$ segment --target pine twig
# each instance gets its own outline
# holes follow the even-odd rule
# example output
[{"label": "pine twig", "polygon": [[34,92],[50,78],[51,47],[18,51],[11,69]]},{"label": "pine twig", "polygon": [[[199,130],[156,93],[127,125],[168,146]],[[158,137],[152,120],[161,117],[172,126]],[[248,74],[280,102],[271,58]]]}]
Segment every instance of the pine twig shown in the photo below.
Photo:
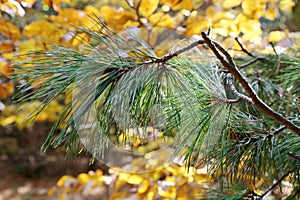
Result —
[{"label": "pine twig", "polygon": [[262,198],[265,196],[276,187],[292,172],[287,172],[286,174],[279,179],[278,180],[277,182],[272,185],[266,190],[265,190],[263,194],[260,195],[261,199]]},{"label": "pine twig", "polygon": [[235,38],[236,41],[241,48],[242,51],[248,55],[253,58],[255,58],[255,56],[246,49],[244,47],[241,43],[238,38]]},{"label": "pine twig", "polygon": [[198,40],[182,48],[181,48],[174,52],[170,54],[167,54],[159,58],[150,60],[143,63],[145,64],[160,63],[164,63],[173,58],[174,57],[175,57],[193,48],[198,45],[206,43],[205,42],[205,41],[201,39],[202,40]]},{"label": "pine twig", "polygon": [[252,99],[245,95],[238,92],[233,83],[233,78],[232,74],[228,73],[227,76],[227,82],[231,90],[239,99],[244,100],[251,104],[253,104],[253,103]]},{"label": "pine twig", "polygon": [[242,69],[258,61],[267,60],[263,57],[257,56],[259,57],[257,57],[254,59],[242,65],[238,66],[239,69]]},{"label": "pine twig", "polygon": [[[285,126],[290,130],[296,134],[300,136],[300,128],[289,120],[284,117],[280,114],[275,111],[263,102],[257,95],[254,90],[250,85],[248,81],[244,78],[238,69],[232,58],[226,50],[218,43],[210,39],[205,32],[202,32],[201,34],[204,40],[209,47],[220,61],[223,66],[224,67],[228,70],[241,85],[248,94],[252,100],[253,102],[253,106],[264,113],[271,118]],[[222,55],[220,53],[221,51]]]},{"label": "pine twig", "polygon": [[289,152],[286,154],[293,158],[298,160],[299,162],[300,160],[300,156],[295,154],[291,152]]}]

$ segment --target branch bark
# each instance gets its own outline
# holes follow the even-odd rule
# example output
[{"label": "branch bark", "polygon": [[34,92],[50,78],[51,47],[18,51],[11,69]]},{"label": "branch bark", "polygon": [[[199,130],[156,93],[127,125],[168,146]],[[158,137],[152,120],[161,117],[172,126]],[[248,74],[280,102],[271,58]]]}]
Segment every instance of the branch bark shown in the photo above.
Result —
[{"label": "branch bark", "polygon": [[300,136],[300,128],[289,120],[284,117],[280,114],[275,111],[270,107],[263,102],[257,95],[247,80],[243,77],[241,73],[238,69],[233,59],[227,51],[218,43],[210,39],[205,32],[202,32],[201,34],[204,40],[208,46],[213,52],[218,59],[219,59],[222,64],[234,77],[242,86],[252,100],[254,107],[261,111],[271,118],[283,125],[288,129]]}]

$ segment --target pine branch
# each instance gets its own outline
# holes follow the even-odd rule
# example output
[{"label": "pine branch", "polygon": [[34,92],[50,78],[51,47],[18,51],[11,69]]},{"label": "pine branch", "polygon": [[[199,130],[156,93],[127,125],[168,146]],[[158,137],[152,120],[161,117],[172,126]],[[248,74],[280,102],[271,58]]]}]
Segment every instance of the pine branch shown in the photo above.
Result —
[{"label": "pine branch", "polygon": [[291,157],[299,161],[300,161],[300,156],[295,154],[291,152],[286,153]]},{"label": "pine branch", "polygon": [[233,83],[233,79],[232,75],[228,73],[227,76],[227,82],[231,90],[238,98],[239,99],[244,100],[251,104],[253,104],[253,103],[252,99],[245,95],[238,92]]},{"label": "pine branch", "polygon": [[[253,102],[254,107],[263,112],[268,116],[283,125],[296,134],[300,136],[300,128],[289,120],[284,117],[280,114],[275,111],[263,102],[257,95],[249,83],[242,75],[238,69],[232,58],[226,50],[218,43],[210,39],[205,32],[201,32],[202,36],[204,40],[209,47],[220,61],[225,68],[231,73],[242,86],[249,95]],[[223,55],[220,54],[221,51]]]},{"label": "pine branch", "polygon": [[282,176],[279,180],[272,185],[265,191],[264,192],[264,193],[259,196],[262,198],[265,196],[276,187],[292,172],[287,172],[286,174]]},{"label": "pine branch", "polygon": [[244,47],[241,43],[238,38],[235,38],[236,41],[241,48],[241,50],[251,57],[254,58],[256,57],[246,49]]},{"label": "pine branch", "polygon": [[144,62],[144,64],[160,63],[164,63],[173,58],[193,48],[197,46],[198,45],[205,44],[205,41],[203,40],[198,40],[194,42],[193,42],[190,44],[186,46],[181,48],[174,52],[170,54],[167,54],[163,56],[160,58],[155,59]]}]

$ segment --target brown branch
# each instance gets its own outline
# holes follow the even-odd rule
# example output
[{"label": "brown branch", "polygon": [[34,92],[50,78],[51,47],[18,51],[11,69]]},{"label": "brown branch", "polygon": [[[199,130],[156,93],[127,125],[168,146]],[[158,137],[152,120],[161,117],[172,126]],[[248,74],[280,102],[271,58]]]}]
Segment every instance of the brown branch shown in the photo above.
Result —
[{"label": "brown branch", "polygon": [[278,56],[278,54],[276,50],[273,42],[270,42],[270,44],[275,54]]},{"label": "brown branch", "polygon": [[299,162],[300,160],[300,156],[295,154],[291,152],[289,152],[286,154],[293,158],[298,160]]},{"label": "brown branch", "polygon": [[256,57],[256,58],[248,62],[243,64],[243,65],[238,66],[239,69],[242,69],[258,61],[265,60],[267,60],[263,57]]},{"label": "brown branch", "polygon": [[134,4],[129,0],[125,0],[125,1],[128,5],[130,8],[134,9],[137,16],[137,21],[138,21],[140,26],[144,26],[144,24],[141,20],[142,16],[140,14],[139,10],[142,0],[139,0],[136,6],[134,6]]},{"label": "brown branch", "polygon": [[255,56],[246,49],[244,47],[241,43],[238,38],[235,38],[236,41],[241,48],[242,51],[251,57],[255,58]]},{"label": "brown branch", "polygon": [[[248,94],[249,95],[253,102],[254,107],[261,111],[271,118],[283,125],[290,130],[296,134],[300,136],[300,128],[289,120],[284,117],[280,114],[275,111],[267,105],[258,97],[253,89],[250,85],[248,81],[244,78],[238,69],[232,58],[226,50],[218,43],[210,39],[205,32],[202,32],[201,34],[205,42],[213,52],[220,61],[223,66],[224,67],[228,70],[241,85]],[[220,54],[221,51],[223,55]]]},{"label": "brown branch", "polygon": [[279,179],[278,180],[277,182],[272,185],[266,190],[265,190],[263,194],[260,195],[261,199],[262,198],[266,195],[281,183],[284,179],[285,178],[292,172],[287,172],[286,174]]},{"label": "brown branch", "polygon": [[252,99],[245,95],[238,92],[234,85],[233,81],[233,77],[232,74],[228,73],[227,76],[227,83],[229,86],[231,90],[234,94],[234,95],[238,97],[239,99],[244,100],[251,104],[253,104],[253,103]]},{"label": "brown branch", "polygon": [[204,44],[205,42],[205,41],[201,39],[202,40],[198,40],[182,48],[181,48],[174,52],[170,54],[167,54],[159,58],[150,60],[143,63],[145,64],[160,63],[164,63],[173,58],[174,57],[178,56],[178,55],[183,53],[197,46],[197,45]]}]

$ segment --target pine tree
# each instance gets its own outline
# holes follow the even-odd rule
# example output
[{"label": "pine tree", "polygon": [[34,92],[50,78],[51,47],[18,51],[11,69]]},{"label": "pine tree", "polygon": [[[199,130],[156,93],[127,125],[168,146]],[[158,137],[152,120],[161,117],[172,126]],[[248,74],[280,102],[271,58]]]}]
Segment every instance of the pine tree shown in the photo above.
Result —
[{"label": "pine tree", "polygon": [[[137,129],[151,126],[163,132],[164,136],[174,138],[172,146],[176,150],[174,155],[181,155],[188,166],[194,165],[200,156],[207,165],[212,175],[230,184],[251,184],[253,191],[260,178],[264,177],[265,193],[256,196],[261,198],[281,183],[283,179],[288,179],[295,187],[290,196],[291,200],[300,194],[299,180],[300,174],[300,143],[299,96],[300,92],[299,71],[300,59],[294,56],[281,54],[255,56],[240,45],[246,56],[234,58],[220,44],[209,37],[209,33],[202,32],[201,39],[189,39],[178,36],[171,39],[173,43],[167,53],[156,56],[161,52],[155,51],[155,47],[163,43],[165,36],[154,42],[146,40],[147,30],[131,29],[122,34],[116,33],[104,24],[97,21],[100,29],[77,28],[82,33],[86,34],[91,38],[86,42],[86,49],[79,51],[61,47],[53,47],[48,51],[31,53],[27,62],[15,63],[16,75],[15,79],[20,82],[18,102],[22,103],[38,99],[45,103],[32,116],[36,116],[52,101],[63,96],[72,100],[66,103],[60,117],[49,134],[42,149],[46,150],[49,146],[57,147],[65,143],[67,151],[76,155],[80,150],[80,138],[84,140],[93,156],[105,153],[102,149],[108,146],[112,128],[116,138],[130,129]],[[158,29],[157,33],[164,36],[169,35],[168,30]],[[88,133],[81,131],[89,128]],[[136,137],[143,137],[139,133]]]}]

